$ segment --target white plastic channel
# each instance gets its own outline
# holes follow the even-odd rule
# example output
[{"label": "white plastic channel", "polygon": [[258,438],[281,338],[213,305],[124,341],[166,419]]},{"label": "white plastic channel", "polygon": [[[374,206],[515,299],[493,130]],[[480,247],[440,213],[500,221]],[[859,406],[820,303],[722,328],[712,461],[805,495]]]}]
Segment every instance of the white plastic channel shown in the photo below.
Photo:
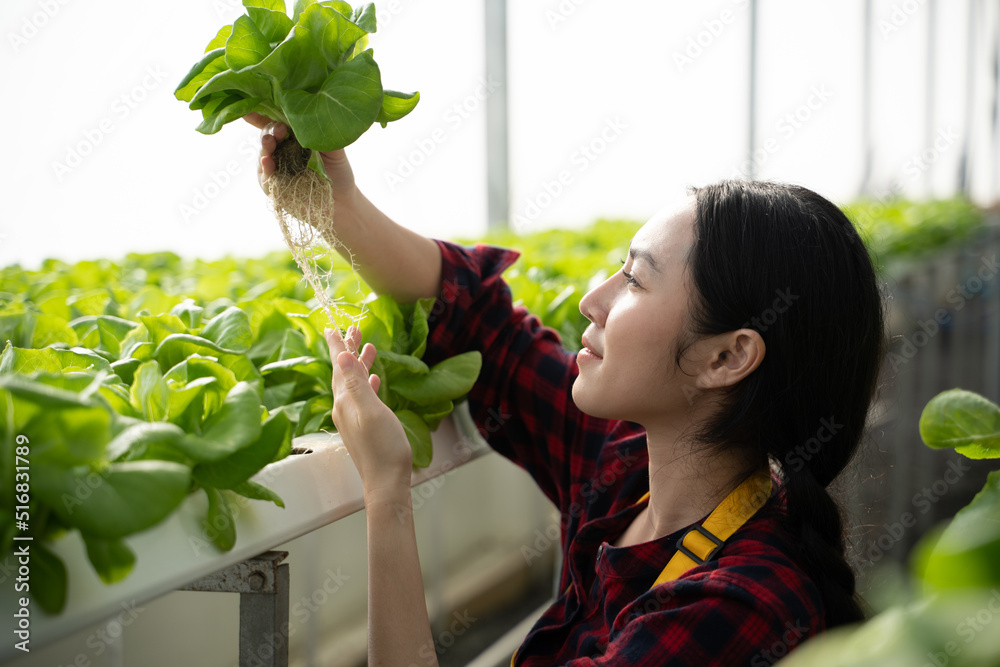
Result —
[{"label": "white plastic channel", "polygon": [[[294,455],[266,467],[253,478],[279,493],[285,504],[284,510],[268,502],[242,499],[234,508],[237,539],[233,549],[222,554],[205,539],[200,524],[208,506],[204,493],[191,494],[169,518],[153,528],[125,539],[137,556],[135,568],[125,580],[112,585],[103,584],[90,565],[79,532],[73,531],[50,546],[67,566],[68,578],[67,603],[61,615],[47,616],[35,605],[31,605],[31,648],[35,649],[72,633],[100,623],[124,610],[122,605],[141,604],[223,568],[276,547],[363,509],[362,485],[356,469],[338,434],[314,433],[294,439],[294,447],[311,449],[311,453]],[[475,429],[464,403],[433,434],[433,459],[430,467],[414,472],[412,480],[414,487],[491,451]],[[13,647],[13,615],[17,604],[12,584],[1,598],[0,610],[9,629],[5,634],[9,641],[0,643],[0,662],[23,654]]]}]

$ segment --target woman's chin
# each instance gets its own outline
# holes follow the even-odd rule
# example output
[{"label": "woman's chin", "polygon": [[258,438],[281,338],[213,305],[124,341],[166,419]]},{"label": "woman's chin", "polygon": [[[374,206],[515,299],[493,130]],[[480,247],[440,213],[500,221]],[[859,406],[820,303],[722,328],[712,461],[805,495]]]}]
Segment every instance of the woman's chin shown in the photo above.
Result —
[{"label": "woman's chin", "polygon": [[609,402],[605,399],[601,401],[601,397],[591,395],[586,388],[581,386],[580,378],[577,378],[572,389],[572,400],[580,411],[592,417],[607,419],[617,419],[616,415],[612,414],[613,410],[609,410]]}]

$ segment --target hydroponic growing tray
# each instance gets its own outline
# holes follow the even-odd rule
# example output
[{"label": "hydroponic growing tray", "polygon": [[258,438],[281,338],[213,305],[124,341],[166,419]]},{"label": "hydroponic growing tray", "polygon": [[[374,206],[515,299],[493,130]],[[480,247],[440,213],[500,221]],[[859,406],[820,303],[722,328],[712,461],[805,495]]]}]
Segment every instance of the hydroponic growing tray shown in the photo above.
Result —
[{"label": "hydroponic growing tray", "polygon": [[[269,486],[281,496],[285,504],[284,510],[269,502],[248,500],[234,509],[237,539],[233,549],[223,554],[207,541],[200,525],[208,506],[205,494],[191,494],[173,514],[156,527],[124,539],[137,555],[134,570],[122,581],[109,586],[103,583],[89,564],[82,539],[75,530],[49,546],[66,564],[68,575],[67,603],[61,614],[52,617],[31,605],[30,647],[34,649],[98,623],[122,611],[122,604],[140,604],[179,588],[219,570],[269,550],[351,514],[363,508],[362,485],[356,468],[338,434],[314,433],[294,439],[293,447],[310,453],[294,454],[261,470],[253,479]],[[429,467],[414,472],[412,480],[414,486],[489,452],[473,424],[464,403],[433,432],[433,461]],[[9,630],[0,650],[0,662],[24,654],[14,647],[13,619],[17,594],[3,595],[2,612]]]}]

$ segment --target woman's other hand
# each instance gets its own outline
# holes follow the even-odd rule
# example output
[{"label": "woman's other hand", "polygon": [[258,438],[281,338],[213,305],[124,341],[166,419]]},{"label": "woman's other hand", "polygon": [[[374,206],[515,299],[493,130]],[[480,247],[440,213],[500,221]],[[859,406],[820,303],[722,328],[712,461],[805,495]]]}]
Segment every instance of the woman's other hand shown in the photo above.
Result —
[{"label": "woman's other hand", "polygon": [[402,488],[409,492],[412,467],[412,451],[401,423],[389,408],[376,395],[381,382],[377,375],[368,375],[377,353],[374,345],[366,344],[358,357],[351,350],[357,350],[361,341],[360,331],[353,326],[348,329],[346,342],[337,329],[327,329],[325,333],[333,366],[333,421],[361,476],[366,502],[382,493],[397,494]]}]

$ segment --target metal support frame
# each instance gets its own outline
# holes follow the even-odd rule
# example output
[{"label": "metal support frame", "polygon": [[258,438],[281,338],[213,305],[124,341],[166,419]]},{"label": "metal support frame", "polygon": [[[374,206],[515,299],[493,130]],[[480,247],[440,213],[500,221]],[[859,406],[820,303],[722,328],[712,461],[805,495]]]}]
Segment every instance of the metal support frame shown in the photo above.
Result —
[{"label": "metal support frame", "polygon": [[506,0],[485,0],[485,52],[487,81],[492,85],[496,81],[500,86],[486,99],[487,189],[488,224],[490,230],[507,229],[510,221],[509,200],[509,141],[507,57],[507,17]]},{"label": "metal support frame", "polygon": [[281,563],[289,554],[283,551],[269,551],[216,572],[179,589],[193,591],[240,593],[239,666],[244,667],[288,667],[289,601],[289,565]]}]

